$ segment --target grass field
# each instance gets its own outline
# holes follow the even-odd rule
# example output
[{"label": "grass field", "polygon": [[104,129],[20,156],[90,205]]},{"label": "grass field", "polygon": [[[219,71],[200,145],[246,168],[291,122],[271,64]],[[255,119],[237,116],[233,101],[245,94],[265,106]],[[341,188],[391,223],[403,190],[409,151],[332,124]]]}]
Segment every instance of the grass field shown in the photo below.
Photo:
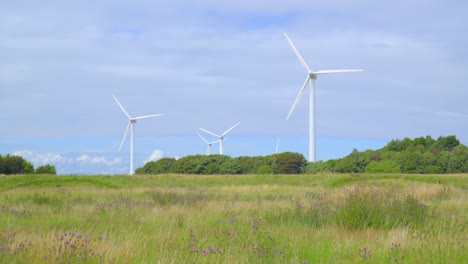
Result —
[{"label": "grass field", "polygon": [[0,263],[362,263],[468,263],[467,243],[468,175],[364,175],[353,175],[186,176],[182,175],[136,176],[54,176],[46,175],[0,176]]}]

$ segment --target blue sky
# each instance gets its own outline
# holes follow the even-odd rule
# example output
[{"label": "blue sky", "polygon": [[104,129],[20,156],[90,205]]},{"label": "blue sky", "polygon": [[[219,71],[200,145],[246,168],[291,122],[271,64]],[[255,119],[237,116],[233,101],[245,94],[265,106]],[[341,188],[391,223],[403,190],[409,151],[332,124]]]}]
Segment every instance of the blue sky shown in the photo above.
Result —
[{"label": "blue sky", "polygon": [[225,139],[225,153],[234,156],[272,154],[280,137],[280,151],[302,152],[307,157],[308,139],[308,101],[303,99],[288,122],[284,120],[307,74],[284,39],[283,32],[287,32],[312,70],[363,68],[363,73],[322,76],[316,83],[317,155],[319,160],[343,157],[355,148],[360,150],[380,148],[392,139],[407,137],[456,135],[464,144],[468,144],[468,110],[466,106],[468,95],[464,78],[468,69],[467,3],[460,1],[321,1],[177,1],[166,2],[145,0],[127,1],[25,1],[0,1],[0,154],[17,153],[39,165],[51,162],[61,174],[127,173],[129,164],[129,144],[118,150],[127,122],[111,95],[116,94],[131,116],[165,113],[162,117],[140,120],[136,125],[136,164],[139,168],[146,160],[206,153],[206,144],[194,133],[200,127],[216,132],[222,132],[238,122],[242,122]]}]

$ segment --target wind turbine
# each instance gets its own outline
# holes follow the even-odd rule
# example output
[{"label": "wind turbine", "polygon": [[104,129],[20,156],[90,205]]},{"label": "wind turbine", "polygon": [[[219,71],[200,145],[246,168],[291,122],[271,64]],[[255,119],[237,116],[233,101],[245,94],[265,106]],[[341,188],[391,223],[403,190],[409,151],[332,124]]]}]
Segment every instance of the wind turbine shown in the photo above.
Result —
[{"label": "wind turbine", "polygon": [[196,132],[198,135],[208,146],[206,153],[206,155],[211,155],[211,148],[212,144],[219,142],[220,140],[215,141],[211,142],[208,142],[200,133]]},{"label": "wind turbine", "polygon": [[289,112],[286,118],[288,120],[307,89],[307,85],[310,84],[309,87],[310,92],[309,95],[309,105],[310,109],[309,118],[309,161],[314,162],[316,161],[316,138],[315,133],[316,129],[315,116],[315,81],[319,75],[326,74],[341,73],[356,72],[360,72],[364,71],[360,69],[342,70],[325,70],[313,71],[309,68],[300,54],[286,33],[284,33],[287,40],[294,52],[298,59],[308,72],[308,74],[304,83]]},{"label": "wind turbine", "polygon": [[137,120],[153,117],[161,116],[164,114],[158,114],[148,115],[136,117],[131,117],[119,101],[115,95],[113,95],[114,98],[117,103],[123,112],[129,120],[125,133],[120,145],[119,150],[120,151],[123,145],[127,135],[129,128],[131,129],[131,135],[130,160],[130,175],[134,175],[134,155],[135,151],[134,134],[134,124],[135,124]]},{"label": "wind turbine", "polygon": [[234,128],[240,124],[240,122],[234,125],[234,126],[227,130],[223,133],[220,135],[218,135],[214,133],[209,131],[202,128],[198,128],[201,130],[211,135],[215,136],[219,138],[220,148],[220,155],[223,155],[223,142],[224,136]]}]

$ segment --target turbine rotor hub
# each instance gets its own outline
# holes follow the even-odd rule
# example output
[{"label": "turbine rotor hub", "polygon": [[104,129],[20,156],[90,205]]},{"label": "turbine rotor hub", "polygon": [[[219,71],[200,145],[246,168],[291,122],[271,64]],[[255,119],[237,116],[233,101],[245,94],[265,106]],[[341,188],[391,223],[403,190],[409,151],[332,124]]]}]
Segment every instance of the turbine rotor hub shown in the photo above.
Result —
[{"label": "turbine rotor hub", "polygon": [[309,73],[310,78],[315,79],[317,79],[317,75],[313,72],[312,71],[310,72]]}]

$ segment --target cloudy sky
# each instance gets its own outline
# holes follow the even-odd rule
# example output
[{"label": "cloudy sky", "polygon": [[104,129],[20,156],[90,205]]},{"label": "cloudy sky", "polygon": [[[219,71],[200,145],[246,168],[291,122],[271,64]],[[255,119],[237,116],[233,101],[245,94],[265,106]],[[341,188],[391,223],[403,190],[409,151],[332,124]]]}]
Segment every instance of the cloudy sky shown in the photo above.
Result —
[{"label": "cloudy sky", "polygon": [[0,154],[21,154],[37,166],[49,163],[55,165],[60,174],[127,173],[129,164],[129,141],[119,153],[118,148],[127,124],[126,118],[112,98],[114,93],[132,116],[164,113],[163,117],[141,120],[136,125],[136,167],[141,167],[148,160],[206,153],[206,144],[194,133],[201,127],[220,134],[236,123],[241,122],[225,139],[225,155],[266,155],[274,152],[279,137],[279,151],[295,151],[308,155],[308,99],[301,101],[288,122],[285,118],[306,76],[306,72],[288,45],[282,33],[287,32],[312,70],[359,68],[365,69],[364,73],[342,74],[321,76],[316,83],[317,139],[317,156],[320,161],[344,156],[356,148],[360,150],[380,148],[392,139],[408,137],[456,135],[464,144],[468,144],[468,91],[465,78],[468,71],[468,17],[468,2],[451,0],[404,0],[386,1],[356,0],[226,1],[84,0],[54,1],[50,0],[36,1],[0,1]]}]

